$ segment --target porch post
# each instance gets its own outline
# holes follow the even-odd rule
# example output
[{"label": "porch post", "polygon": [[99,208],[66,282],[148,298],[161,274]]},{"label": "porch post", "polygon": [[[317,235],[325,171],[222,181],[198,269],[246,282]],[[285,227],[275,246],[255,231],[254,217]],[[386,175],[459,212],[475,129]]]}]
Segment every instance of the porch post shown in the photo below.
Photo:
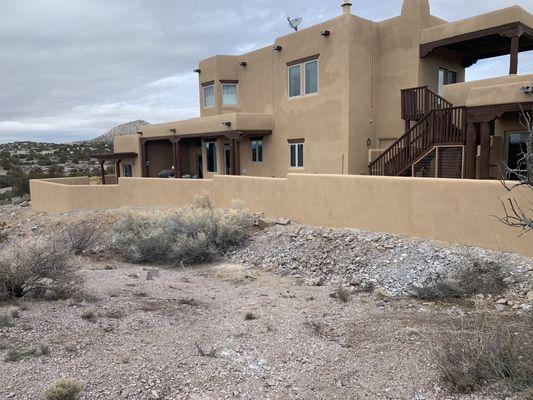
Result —
[{"label": "porch post", "polygon": [[141,164],[142,177],[147,177],[148,175],[147,161],[146,146],[146,141],[142,140],[141,143],[141,160],[142,166]]},{"label": "porch post", "polygon": [[465,159],[465,179],[476,179],[476,168],[477,146],[477,136],[476,127],[475,123],[468,123],[466,133]]},{"label": "porch post", "polygon": [[511,39],[510,60],[510,70],[509,74],[512,75],[516,75],[518,72],[518,58],[519,46],[520,36],[513,36]]},{"label": "porch post", "polygon": [[235,168],[234,175],[241,175],[240,162],[240,151],[239,147],[240,143],[239,144],[240,140],[236,139],[238,140],[234,140],[234,144],[235,150],[234,149],[235,164],[234,162]]},{"label": "porch post", "polygon": [[120,172],[120,165],[121,161],[120,159],[116,161],[115,167],[115,171],[117,179],[117,183],[118,183],[118,179],[119,179],[121,175]]},{"label": "porch post", "polygon": [[105,185],[105,170],[104,168],[105,160],[100,161],[101,173],[102,184]]},{"label": "porch post", "polygon": [[235,165],[235,141],[234,139],[230,139],[230,161],[229,159],[230,165],[230,175],[235,175],[236,170]]},{"label": "porch post", "polygon": [[480,158],[479,179],[489,179],[490,173],[490,127],[490,123],[487,121],[481,123],[480,130],[480,143],[481,147]]},{"label": "porch post", "polygon": [[181,161],[180,142],[181,138],[177,138],[170,140],[173,144],[173,151],[174,169],[175,177],[176,179],[180,179],[182,175],[181,166]]}]

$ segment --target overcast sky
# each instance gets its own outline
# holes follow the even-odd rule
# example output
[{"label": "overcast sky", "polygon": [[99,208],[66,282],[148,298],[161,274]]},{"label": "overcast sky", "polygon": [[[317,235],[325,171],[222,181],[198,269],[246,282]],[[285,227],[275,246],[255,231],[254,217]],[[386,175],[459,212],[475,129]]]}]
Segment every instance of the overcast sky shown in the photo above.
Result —
[{"label": "overcast sky", "polygon": [[[139,119],[156,123],[198,116],[197,75],[191,72],[200,60],[215,54],[238,54],[273,43],[274,39],[289,32],[285,19],[288,15],[304,17],[303,27],[340,15],[340,0],[11,0],[0,0],[0,142],[20,140],[51,141],[68,141],[92,138],[121,123]],[[533,0],[430,0],[433,14],[451,21],[517,4],[533,13]],[[353,0],[353,13],[374,20],[382,20],[399,14],[402,0]],[[508,59],[503,57],[480,62],[468,71],[467,80],[508,74]],[[520,73],[533,73],[533,52],[520,54]]]}]

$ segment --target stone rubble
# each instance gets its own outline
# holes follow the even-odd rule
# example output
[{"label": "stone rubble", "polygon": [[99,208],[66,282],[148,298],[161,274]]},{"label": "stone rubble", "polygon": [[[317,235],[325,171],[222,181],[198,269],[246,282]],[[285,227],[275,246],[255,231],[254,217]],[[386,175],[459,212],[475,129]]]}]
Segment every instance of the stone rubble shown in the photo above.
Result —
[{"label": "stone rubble", "polygon": [[250,267],[257,267],[274,270],[286,275],[303,278],[308,285],[321,286],[326,284],[350,286],[359,291],[372,291],[376,286],[393,296],[406,296],[410,294],[413,287],[421,284],[428,279],[447,275],[456,271],[469,259],[478,258],[503,264],[507,275],[505,279],[524,303],[533,302],[533,259],[515,254],[507,254],[478,248],[450,245],[430,240],[406,238],[389,234],[368,232],[354,229],[334,229],[299,225],[259,224],[266,227],[251,236],[250,245],[227,254],[231,261],[241,263]]}]

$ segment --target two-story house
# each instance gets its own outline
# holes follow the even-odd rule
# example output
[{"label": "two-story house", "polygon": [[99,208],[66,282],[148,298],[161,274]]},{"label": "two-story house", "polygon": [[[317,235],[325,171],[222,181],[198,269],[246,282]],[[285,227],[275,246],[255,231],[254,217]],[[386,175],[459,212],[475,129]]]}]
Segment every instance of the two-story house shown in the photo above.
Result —
[{"label": "two-story house", "polygon": [[[533,16],[518,6],[508,8],[450,23],[431,15],[428,0],[405,0],[400,16],[377,23],[351,14],[351,3],[345,2],[339,17],[276,39],[272,45],[249,53],[236,56],[215,56],[200,62],[198,67],[200,106],[200,118],[143,127],[137,135],[116,137],[113,154],[97,156],[100,161],[116,161],[119,176],[151,177],[204,178],[219,174],[283,177],[288,173],[359,174],[477,178],[497,177],[499,163],[517,164],[525,135],[517,120],[521,107],[532,107],[532,97],[529,93],[533,75],[517,76],[519,52],[533,50]],[[510,53],[509,76],[465,83],[465,69],[480,60]]]}]

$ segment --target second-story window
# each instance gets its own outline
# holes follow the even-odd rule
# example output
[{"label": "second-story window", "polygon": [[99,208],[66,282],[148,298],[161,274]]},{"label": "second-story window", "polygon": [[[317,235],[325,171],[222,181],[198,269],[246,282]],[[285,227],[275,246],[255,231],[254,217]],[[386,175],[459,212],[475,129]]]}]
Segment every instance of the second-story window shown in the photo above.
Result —
[{"label": "second-story window", "polygon": [[317,58],[312,58],[314,59],[299,62],[289,63],[288,66],[288,89],[290,98],[301,96],[302,94],[306,95],[316,93],[319,91],[319,62]]},{"label": "second-story window", "polygon": [[215,89],[214,85],[211,85],[203,87],[203,102],[204,108],[211,108],[215,106]]},{"label": "second-story window", "polygon": [[237,84],[222,84],[222,102],[223,106],[235,106],[238,104],[237,93]]},{"label": "second-story window", "polygon": [[297,65],[289,67],[289,97],[293,97],[300,96],[301,94],[301,67],[300,65]]}]

